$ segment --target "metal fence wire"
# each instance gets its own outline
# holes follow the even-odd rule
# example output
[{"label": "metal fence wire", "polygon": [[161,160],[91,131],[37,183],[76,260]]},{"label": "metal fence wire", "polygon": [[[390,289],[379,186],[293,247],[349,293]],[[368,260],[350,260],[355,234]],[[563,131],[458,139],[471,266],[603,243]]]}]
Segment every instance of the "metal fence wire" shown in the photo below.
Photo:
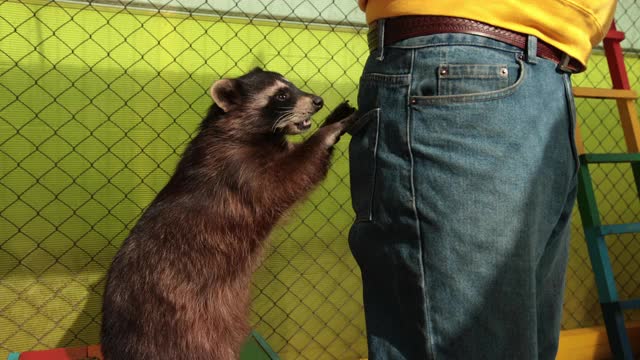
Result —
[{"label": "metal fence wire", "polygon": [[[305,90],[323,96],[327,105],[316,118],[320,119],[345,98],[356,104],[357,83],[367,54],[365,19],[353,0],[97,0],[0,0],[0,359],[10,352],[98,343],[104,276],[113,256],[139,216],[169,178],[180,155],[211,103],[206,91],[217,78],[239,76],[257,65],[281,73]],[[283,359],[356,359],[367,356],[359,272],[347,246],[347,234],[353,219],[349,194],[346,139],[339,144],[328,179],[272,233],[269,254],[253,280],[252,323]],[[574,218],[563,327],[567,329],[602,324],[593,277],[577,212]],[[631,171],[623,165],[593,169],[604,219],[609,222],[638,221],[640,209]],[[587,151],[600,152],[625,151],[615,102],[582,99],[577,105]],[[640,242],[631,234],[610,241],[621,295],[640,297]],[[632,0],[619,2],[616,20],[628,38],[623,42],[631,85],[640,92],[640,4]],[[587,73],[573,77],[576,86],[611,87],[603,51],[596,49]],[[629,318],[640,319],[637,313],[629,313]]]}]

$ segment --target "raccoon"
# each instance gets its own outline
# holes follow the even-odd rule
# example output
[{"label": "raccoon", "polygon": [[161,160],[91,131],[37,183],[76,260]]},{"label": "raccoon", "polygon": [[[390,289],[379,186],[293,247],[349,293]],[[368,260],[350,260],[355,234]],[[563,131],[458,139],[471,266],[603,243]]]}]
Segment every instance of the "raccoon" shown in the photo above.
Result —
[{"label": "raccoon", "polygon": [[241,347],[250,331],[248,320],[251,276],[260,262],[265,241],[274,226],[289,208],[308,194],[327,175],[333,146],[355,119],[355,109],[345,103],[338,106],[316,132],[300,143],[288,142],[287,135],[302,133],[311,127],[311,116],[323,107],[323,98],[302,91],[280,74],[257,68],[235,79],[222,79],[213,84],[210,94],[214,102],[201,124],[197,134],[186,148],[171,178],[145,211],[115,256],[108,272],[103,301],[101,344],[105,359],[114,360],[173,359],[238,359]]}]

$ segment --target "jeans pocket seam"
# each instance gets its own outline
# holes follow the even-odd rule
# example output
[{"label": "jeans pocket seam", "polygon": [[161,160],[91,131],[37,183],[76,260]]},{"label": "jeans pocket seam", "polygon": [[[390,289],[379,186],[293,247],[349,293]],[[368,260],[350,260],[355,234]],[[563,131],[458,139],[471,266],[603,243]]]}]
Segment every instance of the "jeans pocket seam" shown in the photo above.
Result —
[{"label": "jeans pocket seam", "polygon": [[409,84],[410,80],[410,74],[387,74],[375,72],[365,73],[361,76],[360,83],[369,82],[376,82],[381,83],[385,85],[405,86]]},{"label": "jeans pocket seam", "polygon": [[458,103],[466,103],[495,100],[503,98],[514,94],[521,86],[524,82],[526,75],[526,66],[522,60],[518,60],[521,71],[518,78],[515,83],[505,88],[487,92],[456,95],[417,96],[411,96],[411,105],[434,105]]},{"label": "jeans pocket seam", "polygon": [[[366,194],[364,209],[361,206],[358,212],[354,205],[354,210],[356,210],[355,222],[371,222],[373,219],[373,211],[372,211],[375,193],[377,166],[377,156],[379,137],[380,108],[375,108],[366,113],[364,117],[375,117],[375,119],[371,119],[361,126],[363,127],[372,120],[375,120],[373,137],[373,147],[371,153],[369,154],[371,163],[371,167],[369,177],[365,179],[367,186],[368,194]],[[362,135],[366,137],[366,134]]]}]

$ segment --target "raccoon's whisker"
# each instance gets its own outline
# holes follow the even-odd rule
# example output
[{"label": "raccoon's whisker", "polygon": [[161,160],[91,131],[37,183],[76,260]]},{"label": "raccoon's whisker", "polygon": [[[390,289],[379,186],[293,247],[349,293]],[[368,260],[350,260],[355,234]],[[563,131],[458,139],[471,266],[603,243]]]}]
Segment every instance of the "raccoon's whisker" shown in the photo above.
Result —
[{"label": "raccoon's whisker", "polygon": [[277,123],[281,122],[284,118],[292,115],[294,113],[291,111],[286,111],[281,115],[279,116],[275,123],[277,124]]},{"label": "raccoon's whisker", "polygon": [[274,132],[279,129],[285,128],[286,126],[290,121],[293,117],[291,114],[290,116],[288,116],[281,121],[276,124],[273,129],[274,131]]},{"label": "raccoon's whisker", "polygon": [[287,121],[283,121],[284,123],[291,122],[295,122],[296,119],[299,118],[300,113],[292,112],[285,120]]},{"label": "raccoon's whisker", "polygon": [[288,116],[289,112],[285,112],[277,118],[272,127],[272,130],[274,133],[279,126],[285,117]]},{"label": "raccoon's whisker", "polygon": [[287,122],[288,122],[296,117],[295,113],[291,111],[288,111],[284,113],[275,121],[273,128],[273,132],[274,131],[285,126]]}]

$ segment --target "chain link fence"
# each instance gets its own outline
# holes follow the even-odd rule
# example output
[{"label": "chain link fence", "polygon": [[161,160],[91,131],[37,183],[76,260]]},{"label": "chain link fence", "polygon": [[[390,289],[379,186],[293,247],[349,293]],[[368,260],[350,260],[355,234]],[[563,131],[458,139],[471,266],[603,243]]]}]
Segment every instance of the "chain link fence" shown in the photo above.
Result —
[{"label": "chain link fence", "polygon": [[[579,214],[576,206],[573,216],[571,249],[567,279],[563,328],[567,329],[594,326],[603,324],[597,293]],[[626,164],[590,165],[590,168],[602,223],[613,224],[633,222],[640,222],[640,204],[637,189],[630,166]],[[612,100],[584,99],[577,99],[576,103],[578,120],[586,152],[593,153],[618,153],[627,151],[621,126],[616,101]],[[636,298],[640,297],[640,245],[640,236],[633,234],[607,236],[607,242],[617,284],[617,289],[621,298]],[[615,16],[617,28],[625,33],[625,39],[622,43],[627,72],[632,89],[640,93],[640,2],[630,1],[619,1]],[[586,87],[611,88],[612,84],[607,61],[602,48],[596,48],[590,61],[588,72],[573,77],[573,86]],[[629,311],[625,313],[627,320],[640,320],[640,311]]]},{"label": "chain link fence", "polygon": [[[10,352],[98,343],[104,278],[111,259],[143,210],[170,177],[179,156],[211,103],[206,91],[216,78],[239,76],[258,65],[281,73],[305,90],[323,96],[327,105],[316,118],[320,119],[345,98],[356,104],[357,84],[367,53],[365,21],[354,0],[181,0],[114,0],[84,1],[0,0],[0,359]],[[347,248],[347,233],[353,219],[348,188],[347,138],[340,143],[328,179],[271,234],[272,246],[253,283],[252,324],[284,359],[356,359],[367,356],[359,271]],[[568,329],[602,324],[591,268],[576,210],[563,327]],[[625,151],[615,102],[582,99],[577,105],[587,151],[598,152]],[[623,167],[594,169],[594,177],[599,183],[601,206],[606,222],[639,221],[640,209],[630,170]],[[640,92],[640,4],[629,0],[620,2],[617,15],[619,28],[628,35],[625,43],[627,67],[634,89]],[[612,240],[614,262],[624,296],[640,296],[638,269],[640,265],[639,242],[631,235]],[[574,77],[575,86],[611,87],[605,57],[596,49],[588,72]]]}]

